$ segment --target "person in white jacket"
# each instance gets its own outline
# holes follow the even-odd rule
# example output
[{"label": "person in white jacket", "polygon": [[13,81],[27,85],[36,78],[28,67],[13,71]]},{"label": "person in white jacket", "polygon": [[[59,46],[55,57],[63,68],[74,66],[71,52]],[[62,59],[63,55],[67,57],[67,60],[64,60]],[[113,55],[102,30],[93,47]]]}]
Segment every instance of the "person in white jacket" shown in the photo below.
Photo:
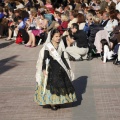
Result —
[{"label": "person in white jacket", "polygon": [[[118,24],[118,20],[114,18],[116,18],[116,14],[113,12],[111,12],[110,15],[110,19],[107,23],[107,25],[103,28],[108,31],[109,35],[110,38],[111,31],[112,33],[114,29]],[[113,44],[114,43],[110,42],[110,48],[113,48]]]},{"label": "person in white jacket", "polygon": [[115,18],[115,13],[110,13],[110,19],[107,24],[104,28],[104,29],[108,31],[109,35],[113,30],[118,24],[118,22]]}]

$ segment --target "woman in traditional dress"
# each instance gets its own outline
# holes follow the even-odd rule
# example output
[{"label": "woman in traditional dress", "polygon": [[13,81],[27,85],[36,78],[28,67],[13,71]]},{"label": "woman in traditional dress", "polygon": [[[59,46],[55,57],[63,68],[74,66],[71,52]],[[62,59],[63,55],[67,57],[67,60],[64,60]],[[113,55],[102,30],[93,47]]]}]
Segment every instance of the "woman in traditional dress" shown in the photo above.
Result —
[{"label": "woman in traditional dress", "polygon": [[39,56],[37,63],[37,68],[36,77],[37,85],[36,87],[34,100],[40,105],[44,106],[45,105],[50,105],[52,110],[57,110],[60,106],[58,105],[62,104],[69,103],[76,101],[75,89],[74,88],[71,82],[71,81],[73,78],[73,73],[71,72],[71,68],[70,66],[68,57],[66,52],[65,51],[64,45],[61,39],[60,38],[60,32],[56,29],[55,29],[51,31],[50,42],[46,43],[41,50]]}]

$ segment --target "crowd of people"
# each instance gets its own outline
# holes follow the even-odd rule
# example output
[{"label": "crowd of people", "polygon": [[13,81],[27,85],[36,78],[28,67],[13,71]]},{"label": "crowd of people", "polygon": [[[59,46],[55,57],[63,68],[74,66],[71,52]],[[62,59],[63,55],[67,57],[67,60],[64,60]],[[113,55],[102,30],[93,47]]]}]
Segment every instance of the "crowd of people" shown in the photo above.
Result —
[{"label": "crowd of people", "polygon": [[120,64],[119,48],[120,40],[120,0],[56,0],[56,2],[52,0],[0,0],[0,38],[6,37],[4,40],[9,41],[13,39],[18,43],[23,44],[27,47],[33,48],[38,46],[37,45],[45,43],[50,32],[54,29],[59,29],[61,38],[63,40],[66,50],[69,55],[70,60],[76,61],[91,60],[96,54],[101,56],[103,63],[106,63],[108,60],[115,59],[115,64]]},{"label": "crowd of people", "polygon": [[120,0],[45,0],[0,0],[0,38],[5,38],[6,41],[10,41],[14,39],[17,44],[21,44],[28,48],[32,48],[36,47],[41,44],[44,44],[40,51],[39,56],[36,67],[36,88],[34,97],[34,101],[40,105],[44,107],[46,105],[50,105],[51,109],[55,110],[59,109],[61,104],[69,103],[74,102],[77,100],[74,87],[71,82],[74,78],[74,75],[71,69],[70,62],[69,60],[74,61],[92,60],[96,55],[101,57],[102,62],[105,63],[108,61],[113,60],[115,65],[120,65]]}]

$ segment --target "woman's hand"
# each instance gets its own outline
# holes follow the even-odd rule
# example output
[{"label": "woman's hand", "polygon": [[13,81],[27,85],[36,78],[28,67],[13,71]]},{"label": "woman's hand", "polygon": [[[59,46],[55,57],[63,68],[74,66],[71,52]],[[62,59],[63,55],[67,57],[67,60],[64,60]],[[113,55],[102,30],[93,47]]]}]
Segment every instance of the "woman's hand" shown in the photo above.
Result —
[{"label": "woman's hand", "polygon": [[46,70],[43,70],[43,72],[44,76],[48,75],[46,72]]}]

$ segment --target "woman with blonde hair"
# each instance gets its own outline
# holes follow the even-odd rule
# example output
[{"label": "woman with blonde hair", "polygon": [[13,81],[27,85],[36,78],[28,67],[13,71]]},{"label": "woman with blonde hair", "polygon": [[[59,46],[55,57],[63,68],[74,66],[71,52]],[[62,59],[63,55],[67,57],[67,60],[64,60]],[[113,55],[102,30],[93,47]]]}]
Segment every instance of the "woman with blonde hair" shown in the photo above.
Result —
[{"label": "woman with blonde hair", "polygon": [[86,16],[86,23],[84,27],[84,30],[88,36],[89,33],[89,29],[90,27],[93,23],[93,15],[91,13],[87,13]]},{"label": "woman with blonde hair", "polygon": [[61,20],[62,22],[60,26],[58,28],[60,32],[61,36],[66,29],[67,29],[68,25],[68,19],[67,15],[63,14],[61,16]]},{"label": "woman with blonde hair", "polygon": [[46,4],[45,7],[49,9],[51,9],[53,7],[51,3],[51,0],[46,0]]}]

